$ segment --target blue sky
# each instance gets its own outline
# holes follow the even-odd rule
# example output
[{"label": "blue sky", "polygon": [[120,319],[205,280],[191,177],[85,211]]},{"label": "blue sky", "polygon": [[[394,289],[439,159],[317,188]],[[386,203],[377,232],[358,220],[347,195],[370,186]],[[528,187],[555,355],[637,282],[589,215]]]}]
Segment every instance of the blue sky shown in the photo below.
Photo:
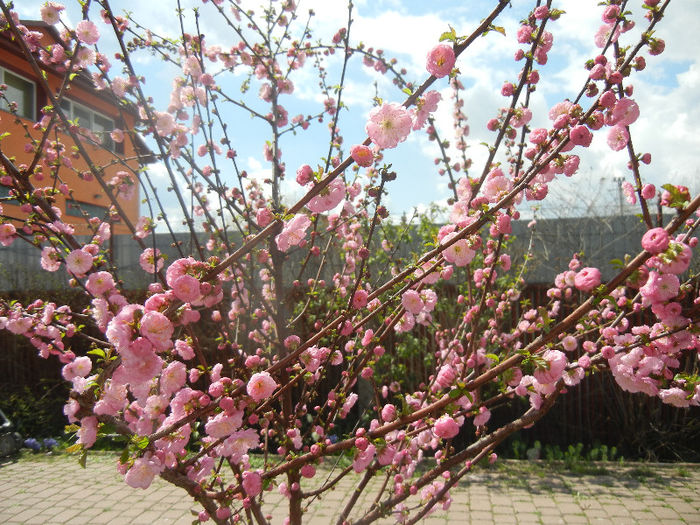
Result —
[{"label": "blue sky", "polygon": [[[647,57],[648,69],[634,76],[635,98],[643,113],[631,129],[637,151],[652,153],[653,163],[642,171],[645,180],[659,184],[670,180],[700,189],[698,166],[700,107],[697,103],[700,90],[700,68],[696,52],[696,40],[700,25],[700,2],[673,1],[655,36],[665,39],[667,46],[663,56]],[[438,3],[390,0],[355,0],[351,41],[383,49],[387,57],[395,57],[408,71],[407,78],[419,83],[426,78],[424,57],[450,23],[459,34],[468,34],[490,10],[494,1],[476,0],[469,1],[445,0]],[[474,162],[473,174],[480,172],[487,152],[479,143],[494,138],[484,125],[507,101],[499,93],[503,81],[516,79],[519,65],[511,58],[517,47],[514,37],[519,22],[532,2],[514,0],[497,23],[506,29],[507,38],[494,33],[480,40],[458,60],[471,131],[469,152]],[[547,110],[558,101],[575,96],[587,74],[582,63],[596,52],[591,36],[600,25],[601,9],[594,0],[565,0],[553,3],[568,13],[547,27],[554,33],[554,48],[548,64],[540,68],[542,80],[533,98],[533,127],[548,126]],[[396,215],[424,209],[430,202],[444,202],[449,195],[446,178],[437,176],[435,165],[436,147],[423,133],[413,133],[407,141],[384,155],[399,175],[390,188],[389,209]],[[611,152],[601,134],[587,151],[579,152],[582,158],[580,174],[550,188],[555,198],[544,203],[546,213],[571,215],[585,199],[603,204],[617,202],[615,178],[624,177],[630,180],[625,152]],[[341,126],[347,147],[364,139],[364,122],[371,107],[376,81],[379,95],[386,100],[401,101],[403,96],[386,78],[362,66],[359,57],[352,59],[344,99],[351,111],[343,112]],[[289,203],[302,192],[293,182],[293,173],[303,162],[315,166],[327,152],[326,123],[315,125],[315,130],[284,138],[282,148],[290,175],[284,189]],[[270,171],[261,154],[266,130],[241,113],[230,113],[229,128],[235,128],[236,149],[242,166],[255,176],[264,177]],[[155,31],[176,36],[175,2],[151,2],[113,1],[114,10],[131,9],[135,18]],[[301,8],[315,10],[312,26],[316,38],[329,39],[348,19],[345,1],[300,0]],[[136,63],[147,76],[146,89],[163,111],[167,105],[174,68],[164,67],[160,62],[142,54]],[[295,77],[296,89],[287,106],[290,116],[300,113],[315,113],[322,99],[315,88],[317,81],[310,70]],[[232,45],[230,30],[215,19],[211,5],[192,0],[182,2],[185,8],[200,7],[200,24],[210,44]],[[444,96],[436,116],[439,130],[444,138],[452,138],[450,91],[445,78],[433,84]],[[38,18],[39,0],[18,1],[21,17]],[[68,1],[67,19],[74,24],[79,18],[79,8]],[[330,84],[339,70],[337,57],[328,62]],[[228,84],[235,90],[242,77],[233,75]],[[639,15],[641,0],[629,3]],[[254,98],[259,86],[253,85],[248,95]],[[154,166],[154,177],[163,177],[158,167]],[[256,7],[259,2],[244,3]]]}]

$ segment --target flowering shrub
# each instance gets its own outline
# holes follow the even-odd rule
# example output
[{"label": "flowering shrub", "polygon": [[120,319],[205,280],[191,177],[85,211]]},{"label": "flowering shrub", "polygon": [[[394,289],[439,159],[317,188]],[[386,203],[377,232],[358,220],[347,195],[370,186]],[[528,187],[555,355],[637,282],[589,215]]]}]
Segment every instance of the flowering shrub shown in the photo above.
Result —
[{"label": "flowering shrub", "polygon": [[43,450],[50,451],[58,445],[58,443],[55,439],[51,438],[46,438],[40,441],[35,438],[28,438],[24,440],[24,447],[29,449],[35,452],[40,452],[43,448]]},{"label": "flowering shrub", "polygon": [[[495,134],[485,164],[477,171],[467,153],[467,128],[457,61],[484,34],[503,31],[495,22],[509,2],[500,0],[469,36],[446,31],[427,55],[425,82],[414,85],[385,53],[350,42],[350,23],[327,43],[312,44],[307,26],[295,41],[299,12],[294,0],[272,3],[261,13],[217,0],[205,5],[236,38],[224,46],[184,30],[177,41],[158,36],[100,2],[87,5],[74,29],[64,24],[61,5],[49,1],[40,11],[44,23],[59,27],[61,42],[49,46],[2,1],[2,32],[15,41],[31,67],[59,76],[64,85],[89,79],[138,123],[109,133],[115,144],[147,138],[181,209],[167,212],[154,179],[115,149],[112,158],[120,171],[110,177],[91,158],[105,139],[69,120],[61,101],[65,91],[51,89],[44,76],[36,80],[48,99],[38,122],[27,129],[26,155],[3,150],[0,182],[9,187],[26,219],[6,213],[0,226],[0,243],[32,242],[45,271],[67,270],[70,285],[85,291],[86,305],[80,312],[39,298],[29,304],[0,302],[0,328],[29,339],[41,356],[59,358],[72,391],[64,412],[77,431],[77,448],[88,450],[102,433],[117,432],[127,443],[117,466],[129,486],[146,489],[157,475],[183,488],[203,506],[200,521],[266,523],[265,493],[276,489],[289,500],[289,523],[301,524],[305,501],[321,496],[345,476],[357,476],[357,493],[339,509],[338,522],[370,523],[390,513],[399,522],[415,523],[438,506],[450,508],[449,490],[479,460],[495,461],[494,448],[514,432],[537,422],[564,392],[594,374],[611,373],[621,389],[647,394],[679,407],[700,404],[696,365],[680,367],[699,350],[696,275],[689,275],[700,197],[669,183],[662,192],[644,181],[641,165],[651,161],[632,147],[634,124],[642,111],[632,97],[632,80],[645,64],[643,53],[661,54],[665,45],[654,32],[670,2],[645,1],[646,27],[635,29],[624,1],[610,0],[601,10],[602,24],[594,39],[601,52],[586,63],[587,77],[581,91],[549,109],[549,127],[532,129],[530,99],[554,43],[557,19],[565,15],[553,2],[537,3],[516,32],[515,59],[523,64],[518,78],[503,84],[504,105],[485,125]],[[531,306],[520,302],[524,267],[513,264],[507,245],[522,200],[543,201],[554,178],[577,176],[581,153],[598,134],[630,161],[629,195],[637,201],[648,233],[615,278],[603,283],[600,268],[584,267],[575,255],[548,291],[549,303]],[[402,237],[388,217],[385,199],[400,178],[382,156],[423,129],[438,144],[440,172],[447,176],[452,195],[444,224],[420,230],[424,250],[401,257]],[[365,66],[387,75],[408,96],[403,102],[378,100],[365,125],[367,139],[345,150],[339,124],[345,87],[328,85],[324,58],[339,53],[344,71],[359,54]],[[300,133],[323,119],[330,120],[330,148],[296,170],[296,182],[304,195],[291,205],[282,198],[287,170],[280,147],[283,133]],[[59,195],[71,195],[64,174],[76,172],[85,183],[95,181],[111,202],[106,217],[88,217],[89,239],[81,242],[56,205]],[[141,248],[139,267],[153,278],[142,301],[128,298],[110,257],[109,244],[115,217],[121,219]],[[239,122],[221,118],[227,108],[241,109],[270,134],[263,147],[267,175],[254,178],[240,168],[229,129]],[[137,59],[143,51],[157,54],[178,69],[167,106],[145,97]],[[317,114],[290,116],[286,105],[305,66],[319,70],[322,107]],[[443,101],[436,82],[448,83],[454,95],[458,162],[451,161],[432,114]],[[151,234],[156,227],[172,233],[180,218],[192,234],[192,253],[176,242],[177,260],[165,261]],[[414,381],[400,374],[402,348],[421,348],[429,364],[426,376]],[[492,412],[514,399],[525,399],[530,407],[506,426],[490,426]],[[359,509],[357,497],[374,475],[386,480],[372,507]],[[657,197],[677,214],[668,225],[654,224],[647,201]],[[136,193],[136,180],[145,197],[144,216],[132,222],[122,206]],[[344,453],[351,465],[322,480],[315,467]],[[113,67],[98,45],[109,33],[119,46]],[[243,94],[259,83],[258,100],[240,101],[229,86],[240,79]],[[76,355],[71,342],[84,339],[92,345],[87,355]],[[476,439],[460,448],[455,437],[475,429]],[[654,321],[633,323],[629,314],[646,310]],[[263,468],[251,466],[250,452],[263,452]],[[360,400],[360,385],[371,394]]]}]

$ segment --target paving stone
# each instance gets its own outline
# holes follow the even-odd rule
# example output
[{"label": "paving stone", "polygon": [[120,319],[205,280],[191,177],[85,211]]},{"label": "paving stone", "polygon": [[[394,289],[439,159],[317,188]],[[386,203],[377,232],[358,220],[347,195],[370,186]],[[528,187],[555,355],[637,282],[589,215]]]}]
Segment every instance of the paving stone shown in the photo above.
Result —
[{"label": "paving stone", "polygon": [[567,525],[573,525],[588,524],[589,522],[588,518],[582,514],[565,514],[563,517],[563,523]]},{"label": "paving stone", "polygon": [[518,513],[516,517],[519,524],[538,524],[543,523],[540,515],[532,513]]},{"label": "paving stone", "polygon": [[[451,490],[452,506],[449,512],[439,509],[419,522],[425,525],[514,525],[518,524],[627,525],[700,525],[700,474],[689,468],[690,477],[681,478],[674,474],[675,468],[658,467],[658,479],[638,481],[622,475],[596,476],[575,476],[552,471],[545,480],[523,468],[518,477],[498,470],[482,470],[470,475]],[[90,459],[86,471],[79,467],[73,458],[57,457],[50,462],[26,460],[0,466],[0,523],[11,525],[53,525],[67,523],[79,525],[170,524],[189,525],[193,519],[190,510],[198,507],[182,490],[158,479],[145,491],[131,489],[115,471],[113,458],[96,456]],[[309,505],[306,524],[327,525],[345,504],[356,484],[351,479],[344,479],[336,488]],[[265,494],[267,501],[263,511],[274,525],[280,524],[287,515],[287,505],[284,497],[273,491]],[[373,501],[380,483],[372,483],[367,493],[361,496],[352,517],[358,518]],[[406,501],[407,507],[420,508],[419,495]],[[395,517],[388,516],[378,521],[380,525],[394,525]],[[316,488],[319,483],[310,483],[309,488]]]}]

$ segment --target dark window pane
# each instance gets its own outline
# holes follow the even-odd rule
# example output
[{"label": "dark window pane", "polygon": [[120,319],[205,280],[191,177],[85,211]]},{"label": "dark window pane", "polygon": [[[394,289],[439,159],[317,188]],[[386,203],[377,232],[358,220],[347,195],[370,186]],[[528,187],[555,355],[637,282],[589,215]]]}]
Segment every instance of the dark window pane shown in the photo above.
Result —
[{"label": "dark window pane", "polygon": [[105,218],[108,211],[106,207],[84,202],[80,202],[73,200],[66,199],[66,214],[70,216],[79,217],[83,217],[83,212],[87,213],[87,217],[92,217]]},{"label": "dark window pane", "polygon": [[101,137],[103,146],[109,150],[114,151],[114,143],[110,135],[111,132],[114,128],[114,124],[112,120],[94,112],[93,117],[93,130],[97,135]]},{"label": "dark window pane", "polygon": [[[35,120],[34,99],[34,84],[29,81],[6,70],[3,70],[3,81],[7,86],[5,93],[5,99],[10,102],[15,102],[17,105],[17,115],[31,120]],[[0,109],[9,110],[8,102],[3,99],[0,103]]]}]

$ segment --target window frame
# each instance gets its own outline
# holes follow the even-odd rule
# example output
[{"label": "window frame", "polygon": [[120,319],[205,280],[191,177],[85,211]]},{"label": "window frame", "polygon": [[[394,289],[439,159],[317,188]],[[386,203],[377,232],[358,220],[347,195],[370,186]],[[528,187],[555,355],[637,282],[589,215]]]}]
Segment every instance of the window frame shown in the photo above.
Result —
[{"label": "window frame", "polygon": [[[94,133],[103,133],[102,138],[103,142],[99,145],[110,152],[117,152],[116,145],[109,133],[116,128],[116,123],[115,119],[106,115],[68,97],[63,97],[59,103],[63,111],[66,112],[66,116],[70,121],[74,121],[76,117],[76,107],[79,112],[89,115],[89,126],[84,124],[82,116],[78,116],[78,123],[80,127],[87,129]],[[111,130],[95,130],[95,117],[111,123]],[[67,109],[65,104],[70,105]]]},{"label": "window frame", "polygon": [[87,217],[82,213],[85,212],[88,217],[96,217],[103,219],[109,216],[109,208],[101,205],[88,202],[80,201],[74,199],[66,198],[65,201],[65,215],[83,219]]},{"label": "window frame", "polygon": [[[29,78],[7,67],[0,65],[0,83],[8,85],[5,76],[7,74],[15,77],[20,80],[25,82],[31,86],[31,93],[29,99],[31,102],[31,108],[30,115],[22,114],[18,112],[12,115],[32,121],[36,123],[37,107],[37,95],[38,91],[36,82]],[[0,99],[0,110],[7,112],[12,114],[3,99]]]}]

